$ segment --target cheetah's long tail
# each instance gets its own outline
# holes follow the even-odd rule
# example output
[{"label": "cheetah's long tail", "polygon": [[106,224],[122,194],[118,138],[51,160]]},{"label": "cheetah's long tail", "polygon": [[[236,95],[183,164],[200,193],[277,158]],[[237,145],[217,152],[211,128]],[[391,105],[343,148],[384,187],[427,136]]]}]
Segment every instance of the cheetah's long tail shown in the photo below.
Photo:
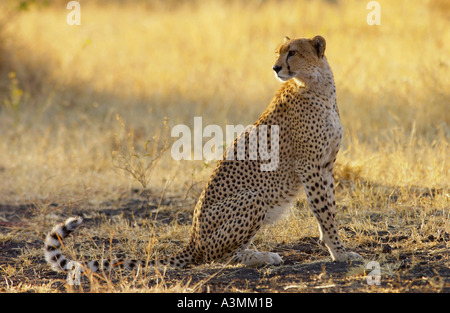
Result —
[{"label": "cheetah's long tail", "polygon": [[67,272],[72,270],[77,265],[81,266],[82,271],[88,269],[93,272],[97,272],[100,270],[107,271],[114,267],[121,267],[131,269],[139,265],[143,266],[145,262],[133,260],[116,260],[112,262],[105,260],[100,261],[95,260],[87,262],[79,262],[73,261],[64,256],[60,250],[64,239],[76,229],[82,222],[82,217],[71,217],[64,222],[56,225],[48,235],[46,236],[44,248],[44,255],[47,262],[51,265],[52,269],[58,272]]},{"label": "cheetah's long tail", "polygon": [[[56,225],[46,237],[44,247],[44,255],[47,262],[51,265],[52,269],[58,272],[68,272],[72,270],[77,266],[83,271],[87,269],[93,272],[108,271],[114,267],[130,269],[131,270],[139,266],[144,267],[147,265],[155,265],[155,261],[151,260],[147,262],[136,260],[132,260],[118,259],[111,262],[107,260],[102,260],[100,261],[94,260],[87,262],[80,262],[71,260],[64,256],[59,248],[63,245],[63,240],[79,226],[80,226],[83,220],[81,217],[71,217],[64,222]],[[175,262],[178,258],[175,256],[167,259],[159,260],[157,264],[165,265],[169,264],[172,266],[182,267],[189,262]]]}]

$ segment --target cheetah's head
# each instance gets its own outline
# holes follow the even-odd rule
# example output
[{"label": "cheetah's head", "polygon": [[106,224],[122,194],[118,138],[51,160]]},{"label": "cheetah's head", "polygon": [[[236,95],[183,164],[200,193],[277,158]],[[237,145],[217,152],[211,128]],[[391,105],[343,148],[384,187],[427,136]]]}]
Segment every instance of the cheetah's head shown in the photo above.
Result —
[{"label": "cheetah's head", "polygon": [[282,81],[287,81],[292,78],[297,79],[303,83],[313,83],[320,80],[320,68],[328,64],[324,55],[326,44],[324,37],[316,36],[311,39],[298,38],[300,39],[291,39],[287,36],[284,41],[276,51],[278,59],[273,67],[273,69],[277,78]]}]

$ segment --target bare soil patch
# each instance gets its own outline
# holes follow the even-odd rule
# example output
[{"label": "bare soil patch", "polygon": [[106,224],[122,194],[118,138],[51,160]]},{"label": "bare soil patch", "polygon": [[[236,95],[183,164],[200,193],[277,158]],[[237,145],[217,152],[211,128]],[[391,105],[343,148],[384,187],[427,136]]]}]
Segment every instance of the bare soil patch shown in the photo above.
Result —
[{"label": "bare soil patch", "polygon": [[[164,273],[143,275],[147,278],[136,282],[136,273],[121,273],[108,276],[109,283],[97,278],[98,285],[93,289],[92,280],[84,277],[80,286],[68,288],[64,274],[54,273],[46,264],[42,254],[43,240],[46,231],[50,230],[53,221],[46,221],[47,229],[37,225],[43,221],[34,204],[12,205],[3,203],[0,207],[0,233],[2,237],[0,244],[0,268],[4,277],[0,282],[0,290],[9,292],[12,286],[23,286],[18,290],[23,292],[112,291],[108,285],[134,280],[133,288],[155,291],[171,291],[172,286],[182,286],[182,291],[195,292],[279,292],[283,293],[302,292],[450,292],[450,276],[448,244],[449,234],[445,232],[430,236],[419,246],[424,248],[412,250],[406,247],[415,243],[408,237],[395,230],[373,232],[371,242],[365,242],[356,247],[355,251],[369,259],[359,262],[331,262],[326,249],[318,243],[318,237],[302,237],[295,243],[275,244],[272,250],[282,256],[284,263],[280,266],[269,266],[258,268],[249,268],[241,266],[226,266],[217,264],[196,266],[184,269],[169,269]],[[157,210],[160,204],[158,199],[147,200],[143,197],[135,196],[119,202],[103,203],[93,214],[83,211],[72,210],[71,214],[85,216],[85,226],[76,232],[73,245],[75,252],[82,248],[82,238],[94,228],[101,228],[106,221],[124,220],[139,227],[151,221],[161,229],[166,225],[190,226],[192,215],[190,211],[176,210]],[[106,251],[112,246],[118,247],[117,257],[128,256],[129,246],[121,244],[123,240],[104,236],[93,236],[88,244],[94,243]],[[376,268],[367,266],[371,259],[379,263],[380,285],[369,284]],[[164,204],[170,207],[179,207],[181,199],[173,198],[164,200]],[[340,230],[350,238],[358,236],[350,229],[343,225]],[[181,249],[184,243],[176,239],[170,242],[173,250]],[[51,220],[64,220],[67,216],[59,214]],[[145,239],[136,239],[140,244],[145,245]],[[171,255],[172,251],[162,251],[163,254]],[[58,209],[59,204],[55,203],[50,205]],[[155,290],[155,285],[163,289]]]}]

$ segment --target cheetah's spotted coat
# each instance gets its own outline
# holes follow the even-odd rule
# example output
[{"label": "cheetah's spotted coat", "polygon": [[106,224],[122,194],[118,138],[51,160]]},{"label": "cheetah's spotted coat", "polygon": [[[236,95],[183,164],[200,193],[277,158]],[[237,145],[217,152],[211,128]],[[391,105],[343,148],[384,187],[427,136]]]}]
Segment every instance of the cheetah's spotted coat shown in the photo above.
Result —
[{"label": "cheetah's spotted coat", "polygon": [[[194,211],[192,230],[189,241],[182,252],[158,263],[180,267],[208,262],[222,262],[243,263],[251,266],[267,264],[280,264],[282,261],[279,254],[248,249],[253,237],[264,224],[276,220],[293,202],[303,186],[306,192],[311,209],[319,224],[320,238],[326,245],[333,260],[343,261],[361,257],[357,253],[347,252],[339,238],[335,214],[335,206],[333,168],[342,138],[342,132],[336,100],[336,91],[332,72],[324,55],[326,42],[322,37],[317,36],[312,39],[286,39],[277,51],[278,58],[273,68],[277,77],[284,82],[269,106],[254,125],[254,130],[264,124],[270,129],[272,125],[278,125],[279,145],[271,147],[271,131],[266,132],[268,149],[277,149],[278,160],[270,170],[262,171],[260,165],[271,162],[249,158],[249,132],[242,133],[246,140],[246,156],[244,160],[237,158],[237,149],[234,150],[235,159],[219,161],[200,197]],[[66,271],[73,267],[73,262],[66,259],[59,250],[61,240],[77,227],[81,222],[81,218],[72,218],[54,228],[47,237],[45,243],[45,257],[55,270]],[[92,261],[84,265],[95,271],[101,269],[106,270],[115,265],[123,265],[129,268],[146,263],[139,261],[120,261],[107,262]],[[233,142],[235,148],[239,137]]]}]

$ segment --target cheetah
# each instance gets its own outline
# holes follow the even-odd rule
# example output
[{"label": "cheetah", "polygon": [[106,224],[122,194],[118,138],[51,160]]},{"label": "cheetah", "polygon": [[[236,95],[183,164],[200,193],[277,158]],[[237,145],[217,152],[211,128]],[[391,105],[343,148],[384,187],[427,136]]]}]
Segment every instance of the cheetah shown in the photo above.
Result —
[{"label": "cheetah", "polygon": [[[218,162],[195,207],[190,238],[184,249],[174,256],[162,260],[149,262],[153,265],[164,265],[181,268],[190,265],[215,262],[228,263],[241,263],[248,266],[277,265],[283,262],[277,253],[257,251],[248,247],[261,226],[279,219],[293,203],[303,187],[306,193],[311,210],[319,225],[320,240],[324,243],[334,261],[345,261],[362,258],[357,254],[346,250],[339,238],[336,220],[335,185],[333,175],[333,169],[342,138],[342,129],[336,99],[336,90],[333,75],[325,55],[326,41],[321,35],[310,39],[301,38],[295,39],[286,38],[276,51],[277,59],[273,69],[276,76],[283,84],[265,111],[254,124],[253,130],[263,125],[270,127],[277,126],[277,132],[265,132],[268,149],[275,149],[277,160],[271,168],[261,171],[261,165],[270,163],[267,159],[250,157],[251,131],[242,132],[225,153],[236,158],[225,158]],[[68,259],[59,251],[63,239],[81,224],[82,219],[78,216],[55,226],[45,239],[44,255],[47,261],[55,271],[70,271],[76,263],[93,271],[107,270],[115,266],[130,268],[149,265],[142,261],[130,260],[75,262]],[[245,138],[245,158],[238,158],[237,142]],[[272,136],[278,136],[274,145]]]}]

